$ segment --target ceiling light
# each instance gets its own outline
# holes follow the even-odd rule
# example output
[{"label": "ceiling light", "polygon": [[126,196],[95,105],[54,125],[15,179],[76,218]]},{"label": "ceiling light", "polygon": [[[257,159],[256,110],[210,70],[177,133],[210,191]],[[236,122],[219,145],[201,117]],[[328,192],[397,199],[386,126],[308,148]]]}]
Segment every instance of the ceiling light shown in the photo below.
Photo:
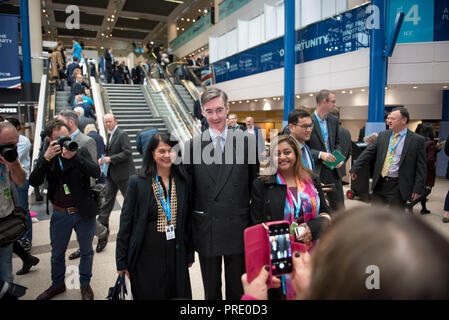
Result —
[{"label": "ceiling light", "polygon": [[46,11],[47,10],[43,9],[42,12],[45,13]]},{"label": "ceiling light", "polygon": [[239,101],[239,104],[243,103],[241,102],[243,101]]},{"label": "ceiling light", "polygon": [[110,18],[107,18],[108,23],[110,20]]},{"label": "ceiling light", "polygon": [[298,95],[295,96],[297,97],[295,98],[300,99],[300,96]]},{"label": "ceiling light", "polygon": [[416,89],[418,88],[418,86],[414,86],[411,88]]},{"label": "ceiling light", "polygon": [[192,22],[195,22],[195,19],[192,19]]},{"label": "ceiling light", "polygon": [[309,96],[312,97],[315,95],[312,93],[310,93]]},{"label": "ceiling light", "polygon": [[178,32],[180,29],[178,26],[177,28]]},{"label": "ceiling light", "polygon": [[182,28],[182,32],[183,31],[186,29]]},{"label": "ceiling light", "polygon": [[347,92],[344,90],[340,93],[345,94]]},{"label": "ceiling light", "polygon": [[115,15],[111,15],[112,18],[115,18]]},{"label": "ceiling light", "polygon": [[184,21],[184,18],[181,18],[181,21]]},{"label": "ceiling light", "polygon": [[258,102],[258,99],[255,99],[254,102]]},{"label": "ceiling light", "polygon": [[246,99],[246,103],[249,103],[251,101],[247,100]]},{"label": "ceiling light", "polygon": [[388,90],[390,88],[387,86],[385,86],[385,90]]},{"label": "ceiling light", "polygon": [[366,90],[365,89],[361,89],[361,92],[365,92]]},{"label": "ceiling light", "polygon": [[204,9],[204,10],[205,15],[208,11],[207,9]]},{"label": "ceiling light", "polygon": [[188,18],[185,20],[188,22],[190,22],[190,19]]},{"label": "ceiling light", "polygon": [[447,89],[449,87],[446,85],[442,87],[444,88],[442,89]]}]

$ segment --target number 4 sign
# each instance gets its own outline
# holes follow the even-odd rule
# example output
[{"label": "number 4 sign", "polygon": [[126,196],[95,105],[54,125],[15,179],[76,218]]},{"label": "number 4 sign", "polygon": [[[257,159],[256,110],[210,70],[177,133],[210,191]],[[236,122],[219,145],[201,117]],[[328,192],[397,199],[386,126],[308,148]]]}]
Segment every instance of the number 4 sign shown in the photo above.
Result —
[{"label": "number 4 sign", "polygon": [[398,12],[402,12],[405,14],[403,23],[397,41],[399,43],[422,42],[433,41],[434,23],[434,1],[424,0],[391,0],[390,3],[388,19],[388,24],[389,28],[387,30],[394,24],[394,20]]}]

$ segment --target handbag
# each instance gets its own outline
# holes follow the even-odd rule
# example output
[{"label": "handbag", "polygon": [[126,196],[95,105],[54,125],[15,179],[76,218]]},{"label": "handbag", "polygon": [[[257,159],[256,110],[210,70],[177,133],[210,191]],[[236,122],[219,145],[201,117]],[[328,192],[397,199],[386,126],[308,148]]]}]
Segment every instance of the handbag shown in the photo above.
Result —
[{"label": "handbag", "polygon": [[27,221],[27,211],[21,207],[15,205],[16,201],[13,199],[17,199],[16,189],[11,185],[11,190],[14,207],[13,211],[8,215],[0,219],[0,247],[4,247],[11,244],[22,237],[26,232],[28,228]]},{"label": "handbag", "polygon": [[133,300],[130,282],[125,273],[121,273],[123,274],[118,276],[114,286],[109,288],[108,293],[107,299],[112,301],[129,300]]}]

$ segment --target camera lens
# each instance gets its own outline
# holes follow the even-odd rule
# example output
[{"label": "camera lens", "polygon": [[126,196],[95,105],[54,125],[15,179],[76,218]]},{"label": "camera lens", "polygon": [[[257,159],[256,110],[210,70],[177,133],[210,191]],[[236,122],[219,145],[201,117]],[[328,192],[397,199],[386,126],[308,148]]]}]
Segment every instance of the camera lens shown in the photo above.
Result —
[{"label": "camera lens", "polygon": [[65,141],[63,145],[66,149],[72,152],[76,151],[78,148],[78,144],[74,141]]},{"label": "camera lens", "polygon": [[18,155],[17,151],[13,148],[8,147],[4,147],[1,151],[1,155],[5,158],[5,160],[9,162],[13,162],[17,159]]}]

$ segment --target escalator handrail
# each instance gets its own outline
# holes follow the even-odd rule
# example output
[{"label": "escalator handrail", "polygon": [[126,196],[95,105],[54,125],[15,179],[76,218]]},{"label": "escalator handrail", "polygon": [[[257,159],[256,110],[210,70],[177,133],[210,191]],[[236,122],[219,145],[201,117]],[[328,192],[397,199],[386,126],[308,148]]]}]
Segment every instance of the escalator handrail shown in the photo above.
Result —
[{"label": "escalator handrail", "polygon": [[[174,113],[178,119],[184,126],[188,133],[192,136],[194,135],[193,129],[189,131],[189,127],[185,121],[189,119],[188,118],[189,114],[191,118],[190,112],[186,114],[187,119],[185,119],[180,115],[184,112],[181,111],[179,107],[175,101],[171,101],[172,103]],[[156,92],[157,90],[154,86],[152,82],[150,77],[146,71],[146,70],[141,63],[141,67],[148,84],[152,87],[153,91]],[[151,67],[155,65],[156,64],[151,64],[153,65],[149,66],[151,72]],[[169,82],[171,81],[165,79],[160,79],[162,80],[166,80],[164,81]],[[172,100],[169,95],[167,95],[170,100]],[[192,118],[192,124],[193,122],[193,116]]]},{"label": "escalator handrail", "polygon": [[38,158],[39,153],[41,144],[41,133],[45,125],[45,121],[46,111],[48,96],[47,97],[48,91],[48,74],[43,74],[41,78],[41,82],[40,89],[38,104],[37,117],[35,124],[35,128],[34,137],[32,158],[30,171],[34,170],[34,160]]},{"label": "escalator handrail", "polygon": [[[167,68],[172,76],[174,77],[174,75],[176,71],[177,68],[184,66],[186,66],[191,76],[192,76],[196,83],[204,89],[208,88],[207,87],[198,77],[193,71],[191,67],[185,62],[181,62],[177,61],[179,62],[174,62],[168,65]],[[174,67],[174,71],[173,72],[171,71]]]}]

